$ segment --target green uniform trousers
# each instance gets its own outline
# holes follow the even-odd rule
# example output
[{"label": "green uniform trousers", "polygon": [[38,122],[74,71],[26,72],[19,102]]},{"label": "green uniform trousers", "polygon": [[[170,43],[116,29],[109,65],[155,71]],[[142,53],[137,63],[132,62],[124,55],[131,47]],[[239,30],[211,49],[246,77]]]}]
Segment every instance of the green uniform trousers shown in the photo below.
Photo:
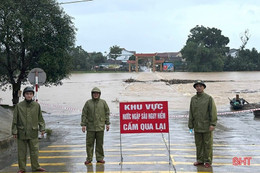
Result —
[{"label": "green uniform trousers", "polygon": [[195,132],[194,135],[195,136],[196,152],[197,162],[202,163],[208,163],[212,164],[213,146],[213,132],[201,133]]},{"label": "green uniform trousers", "polygon": [[38,160],[39,148],[39,143],[38,138],[34,138],[36,139],[31,139],[23,140],[17,139],[18,149],[18,158],[19,170],[27,171],[26,170],[27,152],[27,148],[29,147],[30,156],[32,172],[40,167]]},{"label": "green uniform trousers", "polygon": [[103,160],[104,158],[103,142],[104,140],[104,131],[87,131],[87,140],[86,144],[87,156],[87,161],[92,161],[93,158],[94,144],[96,144],[95,149],[96,160],[99,161]]}]

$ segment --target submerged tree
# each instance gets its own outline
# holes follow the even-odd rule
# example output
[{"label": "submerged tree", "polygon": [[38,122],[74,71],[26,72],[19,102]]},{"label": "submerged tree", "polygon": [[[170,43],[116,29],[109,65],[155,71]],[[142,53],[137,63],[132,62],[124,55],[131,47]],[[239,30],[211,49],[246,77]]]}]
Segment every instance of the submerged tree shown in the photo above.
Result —
[{"label": "submerged tree", "polygon": [[13,105],[19,102],[18,92],[20,89],[22,84],[27,81],[28,72],[33,68],[37,67],[41,68],[46,72],[47,76],[46,84],[52,84],[56,85],[61,84],[61,80],[70,72],[71,66],[71,58],[69,54],[69,49],[74,46],[75,38],[75,29],[70,16],[67,15],[59,6],[55,0],[43,0],[39,1],[31,0],[5,0],[0,2],[0,82],[1,88],[5,88],[10,83],[13,91]]}]

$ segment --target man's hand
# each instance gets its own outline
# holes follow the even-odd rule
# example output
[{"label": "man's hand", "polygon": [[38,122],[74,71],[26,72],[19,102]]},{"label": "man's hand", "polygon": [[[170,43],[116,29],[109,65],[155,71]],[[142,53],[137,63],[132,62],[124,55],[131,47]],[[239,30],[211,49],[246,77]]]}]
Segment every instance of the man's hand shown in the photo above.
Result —
[{"label": "man's hand", "polygon": [[110,125],[106,125],[106,131],[109,131],[110,127]]},{"label": "man's hand", "polygon": [[84,134],[86,130],[86,126],[82,126],[82,131]]},{"label": "man's hand", "polygon": [[13,138],[16,139],[17,139],[17,135],[13,135]]},{"label": "man's hand", "polygon": [[216,128],[215,127],[211,125],[209,128],[210,131],[212,131]]}]

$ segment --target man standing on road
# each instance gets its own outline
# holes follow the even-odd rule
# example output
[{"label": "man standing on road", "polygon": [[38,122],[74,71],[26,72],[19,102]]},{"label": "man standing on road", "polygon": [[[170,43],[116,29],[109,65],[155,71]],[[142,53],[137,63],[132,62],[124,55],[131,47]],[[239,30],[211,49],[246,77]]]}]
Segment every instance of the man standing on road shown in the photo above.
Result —
[{"label": "man standing on road", "polygon": [[86,130],[87,132],[86,143],[87,159],[86,157],[85,165],[87,165],[91,164],[93,158],[94,144],[96,141],[96,146],[95,151],[97,163],[101,163],[103,164],[105,163],[104,158],[104,152],[103,147],[104,135],[105,125],[108,132],[110,128],[110,124],[109,117],[110,111],[108,106],[105,100],[100,99],[101,93],[100,89],[96,87],[92,89],[91,93],[92,99],[88,100],[85,104],[83,108],[81,120],[82,131],[84,134]]},{"label": "man standing on road", "polygon": [[217,113],[216,106],[212,97],[205,93],[204,92],[204,88],[205,90],[206,86],[203,81],[198,81],[194,82],[196,83],[192,86],[196,89],[197,93],[197,94],[191,98],[189,114],[189,120],[188,125],[189,129],[194,129],[194,133],[195,139],[197,160],[198,161],[194,162],[194,166],[203,165],[207,168],[210,168],[212,163],[213,147],[213,130],[214,130],[217,123]]},{"label": "man standing on road", "polygon": [[40,105],[36,102],[32,100],[34,95],[34,91],[32,87],[26,87],[23,91],[23,95],[25,98],[25,100],[16,105],[14,111],[12,127],[12,133],[14,138],[17,139],[18,151],[18,159],[19,169],[18,173],[23,173],[26,171],[27,149],[27,145],[29,148],[32,172],[45,172],[45,169],[41,168],[38,161],[39,146],[38,135],[38,129],[43,136],[45,132],[45,122],[42,116]]}]

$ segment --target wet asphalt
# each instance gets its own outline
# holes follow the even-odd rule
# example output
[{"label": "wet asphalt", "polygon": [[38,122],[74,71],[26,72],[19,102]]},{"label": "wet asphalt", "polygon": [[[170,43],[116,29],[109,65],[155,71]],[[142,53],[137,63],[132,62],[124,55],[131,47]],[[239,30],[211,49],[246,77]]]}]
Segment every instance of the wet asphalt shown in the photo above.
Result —
[{"label": "wet asphalt", "polygon": [[[53,133],[51,139],[42,139],[39,160],[40,164],[49,172],[86,172],[135,173],[161,173],[176,172],[180,173],[197,172],[248,172],[255,173],[260,172],[260,119],[254,118],[253,113],[246,113],[230,115],[223,115],[218,117],[218,124],[214,133],[213,163],[212,168],[205,168],[201,166],[196,167],[192,165],[195,160],[195,147],[193,134],[190,134],[187,125],[188,118],[180,116],[186,112],[172,112],[169,119],[170,131],[170,147],[168,146],[169,142],[169,135],[160,133],[146,134],[121,134],[123,163],[121,162],[119,116],[111,116],[111,128],[109,132],[105,132],[105,139],[104,146],[106,164],[97,164],[94,157],[93,164],[85,167],[84,162],[86,158],[85,139],[85,134],[81,132],[80,121],[80,115],[58,115],[44,114],[47,127],[52,129]],[[0,171],[1,172],[17,172],[18,167],[17,161]],[[237,159],[233,166],[233,158],[238,158],[245,159],[245,157],[251,157],[249,166],[248,162],[238,165]],[[31,171],[29,159],[28,158],[27,172]]]}]

